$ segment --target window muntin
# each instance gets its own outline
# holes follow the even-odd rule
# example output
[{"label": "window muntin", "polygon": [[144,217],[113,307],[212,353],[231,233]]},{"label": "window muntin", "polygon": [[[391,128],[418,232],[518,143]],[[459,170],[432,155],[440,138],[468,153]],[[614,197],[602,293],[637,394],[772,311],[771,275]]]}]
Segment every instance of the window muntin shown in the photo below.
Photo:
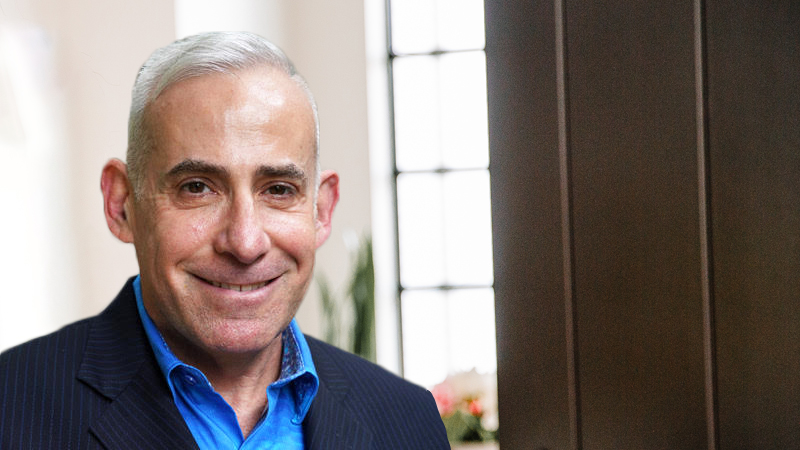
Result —
[{"label": "window muntin", "polygon": [[474,369],[484,373],[496,370],[489,178],[486,72],[482,0],[394,0],[389,2],[390,24],[390,71],[397,226],[398,296],[400,302],[402,363],[405,377],[424,386],[433,386],[450,374]]}]

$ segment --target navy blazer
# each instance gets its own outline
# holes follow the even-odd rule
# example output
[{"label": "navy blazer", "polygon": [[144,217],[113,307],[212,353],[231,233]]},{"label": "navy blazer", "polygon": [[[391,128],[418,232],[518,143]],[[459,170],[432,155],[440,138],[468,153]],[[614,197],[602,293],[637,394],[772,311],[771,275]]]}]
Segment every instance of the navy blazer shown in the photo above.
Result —
[{"label": "navy blazer", "polygon": [[[136,309],[135,296],[130,279],[113,302],[99,315],[67,326],[56,332],[0,353],[0,450],[59,449],[198,449],[197,445],[174,403],[171,394],[150,347]],[[360,358],[307,336],[321,385],[303,425],[306,449],[449,449],[444,428],[430,393]]]}]

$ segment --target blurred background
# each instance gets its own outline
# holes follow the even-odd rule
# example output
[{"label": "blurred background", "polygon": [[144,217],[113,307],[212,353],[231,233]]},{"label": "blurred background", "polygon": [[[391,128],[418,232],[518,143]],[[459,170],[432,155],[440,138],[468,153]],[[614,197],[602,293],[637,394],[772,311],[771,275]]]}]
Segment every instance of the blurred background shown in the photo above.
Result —
[{"label": "blurred background", "polygon": [[[188,1],[3,0],[0,4],[0,144],[6,175],[1,177],[4,219],[0,225],[3,252],[0,258],[0,350],[101,311],[137,270],[133,247],[118,242],[106,228],[99,185],[100,168],[111,157],[124,158],[130,91],[138,67],[153,50],[183,36],[210,30],[245,30],[260,33],[284,49],[310,84],[320,107],[322,167],[340,171],[341,201],[335,215],[333,235],[318,253],[317,278],[323,278],[336,301],[343,302],[359,249],[371,238],[375,272],[376,360],[386,367],[430,388],[451,373],[469,371],[492,373],[496,370],[495,354],[483,11],[483,1],[365,1],[321,2],[278,0]],[[315,282],[297,316],[305,332],[321,337],[330,330]],[[335,331],[347,335],[347,326]]]}]

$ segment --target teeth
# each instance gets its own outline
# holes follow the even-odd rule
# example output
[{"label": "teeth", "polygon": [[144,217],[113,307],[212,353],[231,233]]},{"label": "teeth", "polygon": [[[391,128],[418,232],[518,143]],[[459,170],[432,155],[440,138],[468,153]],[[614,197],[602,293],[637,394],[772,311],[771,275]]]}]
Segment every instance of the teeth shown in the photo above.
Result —
[{"label": "teeth", "polygon": [[245,285],[228,284],[214,281],[209,281],[213,286],[224,289],[237,291],[242,292],[250,291],[262,288],[268,284],[268,281],[263,282],[255,284]]}]

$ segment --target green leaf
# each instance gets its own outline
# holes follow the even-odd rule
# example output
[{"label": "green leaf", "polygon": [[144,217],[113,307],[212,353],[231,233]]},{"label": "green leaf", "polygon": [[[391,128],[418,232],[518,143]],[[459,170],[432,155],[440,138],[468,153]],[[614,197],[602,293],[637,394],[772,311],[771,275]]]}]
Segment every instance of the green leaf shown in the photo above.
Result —
[{"label": "green leaf", "polygon": [[356,255],[356,261],[352,279],[349,285],[348,293],[352,301],[354,317],[351,352],[370,360],[375,360],[375,305],[374,270],[372,244],[370,236],[362,239]]},{"label": "green leaf", "polygon": [[317,276],[317,281],[320,291],[320,296],[323,310],[324,334],[323,340],[332,345],[338,346],[339,338],[339,327],[341,323],[340,313],[336,299],[325,276],[321,274]]}]

